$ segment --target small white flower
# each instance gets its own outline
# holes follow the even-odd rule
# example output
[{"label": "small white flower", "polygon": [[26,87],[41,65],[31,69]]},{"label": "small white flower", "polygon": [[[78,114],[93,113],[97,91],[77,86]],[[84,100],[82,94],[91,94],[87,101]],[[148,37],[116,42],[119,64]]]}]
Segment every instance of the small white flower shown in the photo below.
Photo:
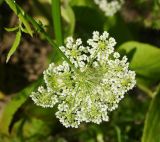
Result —
[{"label": "small white flower", "polygon": [[57,96],[53,95],[52,92],[49,91],[45,89],[41,86],[38,88],[38,92],[34,93],[36,92],[32,92],[31,97],[34,102],[39,105],[43,107],[53,107],[58,101]]},{"label": "small white flower", "polygon": [[117,52],[116,52],[113,54],[114,58],[119,58],[120,56],[121,55]]},{"label": "small white flower", "polygon": [[33,92],[31,95],[32,100],[38,105],[45,107],[52,107],[56,104],[58,104],[58,111],[56,112],[56,116],[65,127],[73,127],[77,128],[80,123],[85,122],[91,122],[99,124],[103,121],[109,121],[108,113],[116,109],[120,101],[124,96],[126,92],[134,87],[136,83],[135,78],[135,72],[128,69],[129,65],[127,62],[127,58],[125,55],[121,60],[119,52],[114,52],[114,47],[116,43],[115,39],[109,36],[108,32],[104,32],[101,36],[99,32],[95,31],[92,38],[87,40],[88,46],[83,46],[81,39],[74,40],[73,38],[67,38],[66,42],[66,46],[61,46],[60,48],[62,51],[68,58],[75,67],[74,69],[65,61],[62,62],[62,64],[58,65],[51,63],[48,68],[44,72],[44,77],[46,88],[40,87],[37,92]]},{"label": "small white flower", "polygon": [[108,0],[94,0],[95,4],[97,4],[101,10],[105,13],[106,16],[113,16],[116,12],[120,10],[121,7],[124,2],[124,0],[113,0],[109,2]]}]

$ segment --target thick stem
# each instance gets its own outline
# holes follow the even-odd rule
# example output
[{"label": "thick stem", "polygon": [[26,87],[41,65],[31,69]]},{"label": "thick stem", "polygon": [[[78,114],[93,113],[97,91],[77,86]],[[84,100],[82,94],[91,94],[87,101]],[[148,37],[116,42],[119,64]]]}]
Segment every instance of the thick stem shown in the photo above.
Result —
[{"label": "thick stem", "polygon": [[58,45],[62,45],[63,43],[62,31],[61,26],[61,17],[60,4],[60,0],[51,0],[52,12],[53,27],[54,27],[55,38],[57,42]]}]

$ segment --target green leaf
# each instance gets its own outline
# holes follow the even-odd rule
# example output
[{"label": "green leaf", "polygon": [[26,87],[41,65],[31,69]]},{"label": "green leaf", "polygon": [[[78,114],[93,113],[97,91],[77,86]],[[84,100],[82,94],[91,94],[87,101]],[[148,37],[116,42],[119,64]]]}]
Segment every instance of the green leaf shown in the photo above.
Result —
[{"label": "green leaf", "polygon": [[28,33],[32,36],[33,36],[33,31],[32,31],[30,26],[28,22],[25,17],[26,16],[21,15],[23,14],[22,13],[18,14],[18,16],[21,21],[24,25]]},{"label": "green leaf", "polygon": [[18,25],[17,27],[9,28],[5,28],[5,30],[9,32],[16,31],[19,27]]},{"label": "green leaf", "polygon": [[6,106],[2,115],[0,119],[0,132],[5,133],[3,134],[8,134],[9,128],[12,121],[14,115],[21,106],[27,99],[31,93],[41,82],[42,80],[40,79],[38,80],[33,84],[23,90],[17,94],[16,95]]},{"label": "green leaf", "polygon": [[155,96],[151,102],[150,107],[148,113],[146,117],[144,129],[142,138],[142,142],[160,142],[160,122],[159,124],[160,118],[160,109],[159,111],[160,103],[160,87],[158,91],[158,92]]},{"label": "green leaf", "polygon": [[8,62],[10,58],[16,50],[20,42],[21,36],[21,31],[19,30],[16,35],[16,36],[15,40],[7,56],[7,58],[6,62]]},{"label": "green leaf", "polygon": [[130,68],[136,72],[137,76],[137,78],[142,79],[142,78],[146,80],[146,83],[148,80],[152,82],[149,82],[149,84],[160,80],[160,49],[156,47],[151,45],[138,42],[134,41],[130,41],[121,45],[118,50],[121,52],[125,52],[125,54],[130,55],[130,54],[133,50],[135,51],[130,62]]},{"label": "green leaf", "polygon": [[25,13],[13,0],[5,0],[5,1],[15,13],[23,24],[28,32],[31,36],[33,35],[33,31],[32,31],[28,21],[27,20]]},{"label": "green leaf", "polygon": [[21,31],[25,33],[28,33],[27,29],[22,27],[21,25]]}]

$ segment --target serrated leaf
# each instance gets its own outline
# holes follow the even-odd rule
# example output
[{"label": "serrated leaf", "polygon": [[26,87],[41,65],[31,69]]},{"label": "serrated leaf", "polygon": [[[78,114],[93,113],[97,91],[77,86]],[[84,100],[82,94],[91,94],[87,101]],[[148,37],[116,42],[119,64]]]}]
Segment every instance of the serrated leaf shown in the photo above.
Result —
[{"label": "serrated leaf", "polygon": [[134,48],[135,50],[135,52],[130,63],[130,68],[135,71],[136,71],[137,75],[137,77],[144,78],[146,79],[144,80],[151,80],[152,82],[159,81],[160,79],[160,49],[156,47],[149,44],[146,44],[134,41],[130,41],[121,45],[118,50],[120,51],[124,51],[127,53],[125,54],[130,54],[130,50],[131,52]]},{"label": "serrated leaf", "polygon": [[160,87],[159,90],[157,94],[155,96],[151,102],[150,106],[145,122],[145,124],[142,138],[142,142],[160,142],[160,122],[159,124],[160,118],[160,109],[159,111],[160,103]]},{"label": "serrated leaf", "polygon": [[15,41],[14,42],[7,56],[7,58],[6,62],[8,62],[11,56],[13,55],[17,48],[20,42],[21,36],[21,31],[19,30],[16,35]]},{"label": "serrated leaf", "polygon": [[31,93],[40,83],[42,80],[40,79],[38,80],[33,84],[23,90],[17,94],[16,95],[6,106],[0,119],[0,132],[6,134],[8,134],[10,125],[12,121],[13,117],[16,112],[27,99]]},{"label": "serrated leaf", "polygon": [[5,30],[9,32],[16,31],[19,27],[18,25],[17,27],[9,28],[5,28]]}]

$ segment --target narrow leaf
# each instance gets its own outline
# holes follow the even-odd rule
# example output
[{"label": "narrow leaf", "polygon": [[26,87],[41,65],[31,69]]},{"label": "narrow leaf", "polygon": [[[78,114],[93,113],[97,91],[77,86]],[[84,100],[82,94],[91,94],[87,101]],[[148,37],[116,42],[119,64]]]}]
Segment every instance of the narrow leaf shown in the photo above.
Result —
[{"label": "narrow leaf", "polygon": [[24,25],[28,32],[31,36],[33,35],[33,31],[32,31],[28,21],[27,20],[25,13],[13,0],[5,0],[5,1],[9,6],[15,13],[18,17],[20,20]]},{"label": "narrow leaf", "polygon": [[16,35],[16,36],[15,40],[7,56],[7,58],[6,62],[8,62],[10,58],[16,50],[20,42],[21,36],[21,31],[19,30]]},{"label": "narrow leaf", "polygon": [[22,27],[21,26],[21,31],[25,33],[28,33],[27,29]]},{"label": "narrow leaf", "polygon": [[16,31],[19,27],[18,25],[17,27],[9,28],[5,28],[5,30],[9,32]]},{"label": "narrow leaf", "polygon": [[21,12],[19,15],[18,13],[18,16],[21,21],[24,25],[27,31],[27,33],[29,33],[32,37],[33,35],[33,31],[31,29],[30,25],[26,19],[24,15],[23,16]]},{"label": "narrow leaf", "polygon": [[160,118],[160,108],[159,110],[160,104],[160,87],[159,90],[157,94],[155,96],[151,102],[149,110],[146,118],[145,123],[142,139],[142,142],[160,142],[160,122],[159,124]]}]

